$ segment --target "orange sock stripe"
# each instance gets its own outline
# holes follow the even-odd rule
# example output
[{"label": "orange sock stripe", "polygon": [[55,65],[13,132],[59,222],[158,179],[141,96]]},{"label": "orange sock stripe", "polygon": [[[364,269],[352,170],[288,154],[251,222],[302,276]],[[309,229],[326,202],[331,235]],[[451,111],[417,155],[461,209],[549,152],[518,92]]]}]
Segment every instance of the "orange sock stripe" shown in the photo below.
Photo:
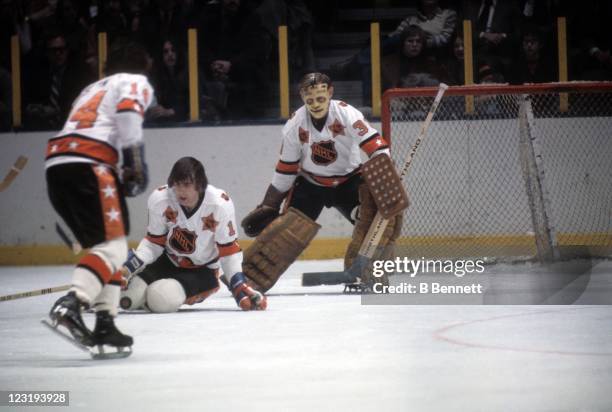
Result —
[{"label": "orange sock stripe", "polygon": [[78,263],[77,266],[85,269],[89,271],[93,274],[100,280],[103,285],[109,283],[113,275],[111,271],[103,260],[98,256],[94,254],[88,254],[81,259]]},{"label": "orange sock stripe", "polygon": [[105,232],[105,239],[110,240],[125,236],[123,218],[121,205],[119,199],[120,194],[114,176],[108,168],[94,165],[92,167],[97,177],[98,181],[99,197],[102,210]]}]

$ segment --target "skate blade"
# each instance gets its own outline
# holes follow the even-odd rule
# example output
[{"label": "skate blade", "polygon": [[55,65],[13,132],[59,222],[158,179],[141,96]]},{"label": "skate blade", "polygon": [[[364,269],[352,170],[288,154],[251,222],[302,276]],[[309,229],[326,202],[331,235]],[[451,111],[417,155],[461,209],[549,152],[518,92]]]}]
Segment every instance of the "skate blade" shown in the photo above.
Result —
[{"label": "skate blade", "polygon": [[105,345],[97,345],[90,348],[90,354],[93,360],[120,359],[129,357],[132,353],[131,347],[116,347]]},{"label": "skate blade", "polygon": [[90,352],[90,348],[77,341],[72,335],[63,332],[63,330],[58,329],[58,325],[54,325],[46,319],[41,319],[41,323],[54,333],[60,337],[67,342],[71,344],[81,350],[86,352]]}]

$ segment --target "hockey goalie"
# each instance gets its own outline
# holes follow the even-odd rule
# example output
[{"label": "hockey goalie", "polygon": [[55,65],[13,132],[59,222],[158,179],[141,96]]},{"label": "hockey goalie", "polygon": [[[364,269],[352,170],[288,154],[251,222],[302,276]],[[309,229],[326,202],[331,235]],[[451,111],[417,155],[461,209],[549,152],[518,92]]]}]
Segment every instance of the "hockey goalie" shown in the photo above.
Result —
[{"label": "hockey goalie", "polygon": [[[345,102],[332,99],[333,87],[329,77],[321,73],[311,73],[304,76],[299,83],[299,91],[304,105],[294,113],[282,130],[282,141],[280,157],[271,182],[261,203],[241,221],[242,227],[248,236],[257,237],[254,243],[245,251],[244,272],[256,289],[264,292],[270,289],[288,267],[308,245],[320,227],[316,221],[324,207],[333,207],[354,225],[352,240],[345,255],[345,267],[350,267],[377,211],[377,198],[373,197],[371,188],[363,182],[361,174],[361,151],[370,158],[384,158],[387,165],[391,164],[388,142],[364,118],[361,112]],[[390,213],[390,223],[385,230],[381,244],[384,253],[390,249],[398,235],[401,224],[401,214]],[[286,213],[280,214],[281,204],[285,201]],[[401,207],[407,207],[407,197],[403,196]],[[365,270],[361,277],[371,277],[371,271]],[[393,210],[395,205],[385,205]]]}]

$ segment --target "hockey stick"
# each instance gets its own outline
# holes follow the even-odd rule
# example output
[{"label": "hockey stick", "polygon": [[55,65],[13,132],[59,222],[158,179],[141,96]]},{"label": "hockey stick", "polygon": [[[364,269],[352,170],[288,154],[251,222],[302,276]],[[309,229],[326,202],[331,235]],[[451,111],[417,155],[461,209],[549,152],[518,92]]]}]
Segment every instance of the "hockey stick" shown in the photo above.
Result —
[{"label": "hockey stick", "polygon": [[22,292],[10,295],[0,296],[0,302],[13,300],[25,298],[47,294],[55,293],[64,291],[69,289],[72,285],[64,285],[60,286],[54,287],[49,288],[34,290],[26,292]]},{"label": "hockey stick", "polygon": [[[376,251],[389,220],[383,218],[381,214],[377,213],[362,243],[361,247],[350,268],[341,272],[314,272],[304,273],[302,279],[302,286],[308,286],[329,285],[355,282],[361,275],[364,270]],[[400,179],[403,179],[413,161],[414,156],[426,134],[437,109],[444,94],[448,87],[445,83],[440,83],[439,88],[431,107],[422,125],[418,136],[405,162],[400,174]]]},{"label": "hockey stick", "polygon": [[25,166],[27,164],[28,158],[24,156],[19,156],[11,168],[8,173],[0,184],[0,192],[4,191],[10,185],[20,172]]},{"label": "hockey stick", "polygon": [[83,249],[81,245],[77,240],[73,241],[59,224],[59,223],[56,222],[55,227],[57,233],[65,244],[70,248],[75,255],[78,255]]}]

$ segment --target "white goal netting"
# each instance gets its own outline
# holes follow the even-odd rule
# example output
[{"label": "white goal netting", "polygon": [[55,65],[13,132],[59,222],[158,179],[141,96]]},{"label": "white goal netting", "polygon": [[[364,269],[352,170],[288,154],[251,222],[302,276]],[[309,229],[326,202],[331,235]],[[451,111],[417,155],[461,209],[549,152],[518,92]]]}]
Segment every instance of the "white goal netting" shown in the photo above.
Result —
[{"label": "white goal netting", "polygon": [[[470,257],[513,258],[558,257],[568,252],[608,257],[612,248],[612,84],[589,83],[560,85],[451,87],[447,92],[404,180],[411,202],[406,214],[395,255],[417,258],[465,258]],[[383,99],[383,132],[391,141],[392,158],[400,169],[414,144],[437,89],[421,89],[397,89],[387,92]]]}]

